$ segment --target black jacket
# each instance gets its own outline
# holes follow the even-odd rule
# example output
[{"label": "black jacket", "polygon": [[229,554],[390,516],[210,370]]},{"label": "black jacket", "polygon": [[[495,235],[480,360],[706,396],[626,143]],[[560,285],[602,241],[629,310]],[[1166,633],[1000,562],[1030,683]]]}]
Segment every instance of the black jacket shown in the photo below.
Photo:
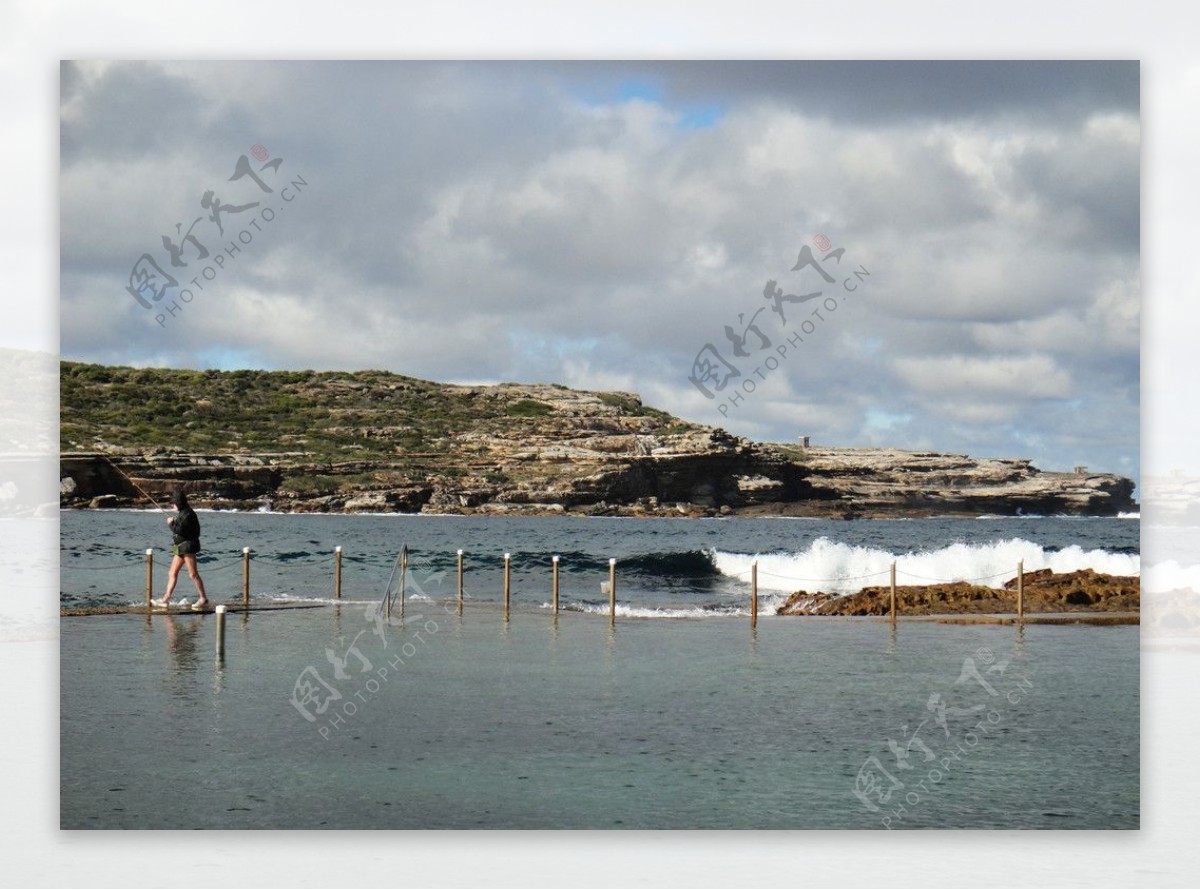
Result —
[{"label": "black jacket", "polygon": [[173,543],[179,545],[189,541],[198,548],[200,537],[200,524],[197,516],[190,506],[182,506],[178,511],[173,528],[174,538]]}]

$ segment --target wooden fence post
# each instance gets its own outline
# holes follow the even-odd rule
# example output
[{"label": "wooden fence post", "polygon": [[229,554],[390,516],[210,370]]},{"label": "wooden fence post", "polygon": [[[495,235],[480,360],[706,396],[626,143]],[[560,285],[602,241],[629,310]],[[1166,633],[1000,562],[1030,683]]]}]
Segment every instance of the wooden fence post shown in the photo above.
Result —
[{"label": "wooden fence post", "polygon": [[403,621],[406,599],[406,594],[408,559],[408,552],[407,543],[402,546],[401,563],[401,567],[399,593],[400,599],[400,610],[401,620]]},{"label": "wooden fence post", "polygon": [[457,614],[461,616],[463,613],[464,589],[464,553],[462,549],[457,549]]},{"label": "wooden fence post", "polygon": [[1017,586],[1017,605],[1018,621],[1023,622],[1024,609],[1023,598],[1023,560],[1018,561]]},{"label": "wooden fence post", "polygon": [[758,587],[757,583],[758,565],[757,559],[752,563],[751,578],[751,625],[752,629],[756,628],[758,612]]},{"label": "wooden fence post", "polygon": [[896,564],[893,560],[890,566],[890,619],[892,623],[896,622]]},{"label": "wooden fence post", "polygon": [[216,653],[218,660],[223,661],[225,654],[225,627],[227,607],[223,604],[215,607],[216,619]]},{"label": "wooden fence post", "polygon": [[505,552],[504,557],[503,601],[504,599],[504,620],[507,622],[510,616],[510,575],[511,555]]},{"label": "wooden fence post", "polygon": [[560,558],[557,554],[552,557],[552,590],[553,612],[557,617],[560,605],[559,596],[559,564]]},{"label": "wooden fence post", "polygon": [[145,552],[146,576],[146,602],[147,610],[152,609],[153,589],[153,548],[148,548]]},{"label": "wooden fence post", "polygon": [[615,624],[616,604],[616,593],[615,574],[616,558],[610,558],[609,563],[609,590],[610,612],[610,625]]},{"label": "wooden fence post", "polygon": [[250,547],[243,547],[243,606],[248,609],[249,605],[250,589]]}]

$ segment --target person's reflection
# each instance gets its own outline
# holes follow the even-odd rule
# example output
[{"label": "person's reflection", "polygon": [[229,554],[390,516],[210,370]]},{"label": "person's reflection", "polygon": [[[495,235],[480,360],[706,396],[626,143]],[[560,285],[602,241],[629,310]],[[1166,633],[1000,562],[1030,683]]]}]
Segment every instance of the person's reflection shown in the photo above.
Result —
[{"label": "person's reflection", "polygon": [[203,618],[199,616],[182,619],[172,615],[161,616],[166,624],[168,652],[173,656],[173,664],[166,675],[173,692],[183,695],[189,695],[193,686],[193,679],[190,675],[195,673],[199,666],[197,651],[197,638]]}]

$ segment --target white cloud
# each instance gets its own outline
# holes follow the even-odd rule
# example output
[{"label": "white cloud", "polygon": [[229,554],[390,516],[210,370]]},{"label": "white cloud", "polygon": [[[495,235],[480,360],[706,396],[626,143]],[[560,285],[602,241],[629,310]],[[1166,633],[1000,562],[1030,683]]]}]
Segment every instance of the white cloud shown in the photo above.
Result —
[{"label": "white cloud", "polygon": [[[63,123],[62,221],[63,351],[69,357],[138,362],[168,354],[176,365],[245,354],[270,367],[383,367],[431,379],[549,381],[637,390],[653,405],[755,437],[790,440],[802,431],[827,442],[895,444],[963,450],[969,442],[1033,442],[1021,424],[1041,401],[1069,399],[1125,423],[1123,452],[1136,451],[1137,245],[1138,130],[1136,109],[1115,110],[1088,91],[1006,94],[992,70],[976,78],[968,65],[946,73],[972,85],[978,102],[937,107],[926,67],[909,93],[851,65],[816,92],[764,68],[640,66],[638,77],[665,83],[660,98],[622,98],[620,66],[191,63],[114,64],[74,79]],[[124,291],[132,262],[191,212],[205,188],[225,189],[235,158],[259,140],[311,185],[187,307],[168,338]],[[724,328],[757,319],[773,350],[795,335],[809,308],[792,305],[785,327],[762,296],[768,278],[797,295],[821,288],[841,299],[840,308],[740,407],[724,413],[686,380],[693,359],[706,342],[730,354]],[[798,250],[820,232],[847,250],[829,286],[812,269],[792,273]],[[1037,413],[1047,460],[1066,420]],[[692,127],[677,96],[721,110]],[[862,264],[872,273],[859,292],[841,291],[841,278]],[[147,121],[170,121],[141,142],[132,137]],[[910,420],[883,428],[880,412]],[[870,106],[880,88],[898,101]],[[767,352],[743,360],[749,375]]]},{"label": "white cloud", "polygon": [[977,394],[984,398],[1000,396],[1018,396],[1028,398],[1067,398],[1072,388],[1069,374],[1046,355],[983,358],[959,355],[941,357],[918,357],[899,359],[894,363],[895,370],[907,383],[920,393],[930,395]]}]

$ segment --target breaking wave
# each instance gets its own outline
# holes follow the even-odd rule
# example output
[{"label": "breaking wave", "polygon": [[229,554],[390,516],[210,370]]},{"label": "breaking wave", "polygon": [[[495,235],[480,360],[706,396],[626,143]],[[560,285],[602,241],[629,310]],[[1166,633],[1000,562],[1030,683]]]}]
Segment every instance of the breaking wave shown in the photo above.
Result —
[{"label": "breaking wave", "polygon": [[852,593],[864,587],[888,583],[891,562],[897,563],[897,583],[903,585],[964,580],[997,588],[1016,576],[1018,560],[1023,562],[1025,572],[1048,568],[1056,572],[1069,572],[1087,568],[1113,575],[1140,575],[1140,555],[1100,549],[1086,550],[1076,545],[1059,549],[1050,548],[1019,538],[980,544],[957,543],[937,549],[894,553],[881,549],[841,543],[821,537],[804,550],[790,553],[745,554],[713,551],[714,564],[723,575],[747,582],[753,562],[757,560],[759,589],[790,591],[801,589]]}]

